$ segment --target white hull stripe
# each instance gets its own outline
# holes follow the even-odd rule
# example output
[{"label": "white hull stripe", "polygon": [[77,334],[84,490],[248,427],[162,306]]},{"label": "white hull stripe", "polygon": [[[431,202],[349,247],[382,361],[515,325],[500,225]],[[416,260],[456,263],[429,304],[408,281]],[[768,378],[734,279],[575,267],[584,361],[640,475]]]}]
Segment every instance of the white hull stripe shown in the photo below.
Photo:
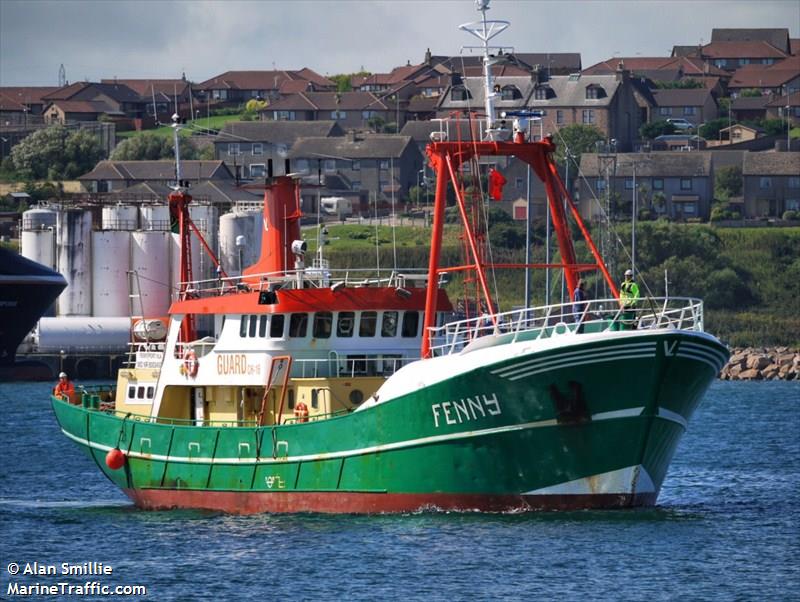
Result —
[{"label": "white hull stripe", "polygon": [[706,356],[688,352],[680,352],[680,351],[676,353],[676,356],[684,359],[688,359],[704,363],[713,370],[715,374],[719,373],[722,366],[711,360]]},{"label": "white hull stripe", "polygon": [[[276,458],[267,457],[253,458],[237,458],[180,457],[144,453],[135,451],[125,452],[128,456],[139,459],[200,464],[278,464],[290,462],[299,462],[345,458],[450,441],[532,429],[558,426],[557,419],[545,420],[472,431],[439,435],[350,450]],[[642,415],[643,407],[600,413],[592,415],[592,421],[598,421]],[[66,431],[62,427],[62,431],[67,437],[80,444],[101,451],[108,452],[112,447],[84,439]],[[277,441],[280,449],[282,441]]]},{"label": "white hull stripe", "polygon": [[688,423],[686,419],[680,414],[664,408],[660,407],[658,410],[658,417],[664,419],[674,422],[682,426],[684,430],[688,430]]},{"label": "white hull stripe", "polygon": [[570,481],[526,492],[524,495],[572,495],[656,493],[656,488],[651,477],[643,466],[637,465]]},{"label": "white hull stripe", "polygon": [[693,354],[705,357],[721,367],[727,363],[728,357],[722,353],[711,349],[693,345],[681,345],[678,351],[678,354],[685,353]]},{"label": "white hull stripe", "polygon": [[570,368],[582,365],[607,362],[614,361],[636,359],[651,358],[655,357],[655,352],[651,353],[627,354],[622,354],[592,359],[587,359],[583,361],[577,361],[568,359],[561,362],[556,362],[534,369],[528,369],[512,376],[506,377],[509,380],[513,381],[532,376],[541,373],[568,367]]},{"label": "white hull stripe", "polygon": [[559,363],[569,359],[573,359],[577,361],[585,357],[590,357],[611,356],[622,353],[629,353],[641,351],[655,351],[655,342],[643,343],[599,349],[584,349],[565,353],[561,353],[555,356],[545,357],[530,358],[515,364],[492,370],[491,373],[504,377],[522,368],[530,368],[545,364],[554,363]]}]

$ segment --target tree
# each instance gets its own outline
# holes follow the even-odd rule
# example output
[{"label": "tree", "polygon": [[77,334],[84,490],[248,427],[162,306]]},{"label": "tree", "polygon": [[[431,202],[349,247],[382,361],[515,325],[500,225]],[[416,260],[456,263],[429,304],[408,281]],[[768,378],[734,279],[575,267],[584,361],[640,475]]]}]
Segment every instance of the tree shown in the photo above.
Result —
[{"label": "tree", "polygon": [[105,152],[99,139],[88,130],[71,131],[63,126],[55,125],[36,132],[28,136],[12,149],[11,154],[13,166],[19,177],[26,180],[46,179],[59,180],[74,178],[92,169],[98,161],[104,158]]},{"label": "tree", "polygon": [[762,95],[761,91],[753,88],[754,89],[745,89],[740,92],[740,97],[761,97]]},{"label": "tree", "polygon": [[661,89],[696,89],[703,88],[703,85],[699,80],[689,78],[676,81],[656,81],[655,84],[656,88]]},{"label": "tree", "polygon": [[581,154],[585,152],[594,152],[596,148],[597,142],[605,140],[604,134],[594,127],[589,125],[577,124],[573,124],[560,129],[556,138],[557,142],[555,157],[558,164],[563,166],[565,163],[567,148],[574,159],[576,163],[580,164]]},{"label": "tree", "polygon": [[701,137],[710,140],[718,139],[720,130],[729,126],[729,120],[726,118],[719,118],[707,122],[700,127],[698,132]]},{"label": "tree", "polygon": [[[174,147],[172,138],[151,133],[144,133],[130,138],[120,143],[113,151],[110,158],[114,160],[126,161],[139,160],[151,160],[170,159],[174,157]],[[187,140],[181,137],[180,144],[181,158],[188,160],[197,159],[197,149]]]},{"label": "tree", "polygon": [[652,140],[662,135],[669,135],[675,133],[675,126],[665,120],[660,120],[652,122],[645,123],[641,126],[639,131],[642,138],[645,139]]},{"label": "tree", "polygon": [[722,200],[726,200],[731,197],[740,196],[742,189],[742,170],[740,166],[734,166],[721,167],[716,171],[715,180],[715,197]]}]

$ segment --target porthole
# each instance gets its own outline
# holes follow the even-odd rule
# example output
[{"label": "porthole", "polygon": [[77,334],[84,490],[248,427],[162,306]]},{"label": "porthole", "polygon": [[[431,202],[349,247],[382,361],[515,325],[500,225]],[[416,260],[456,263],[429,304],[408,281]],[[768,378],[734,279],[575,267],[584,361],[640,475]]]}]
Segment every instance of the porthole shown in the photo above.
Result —
[{"label": "porthole", "polygon": [[353,389],[349,395],[349,399],[352,404],[357,405],[361,403],[364,399],[364,395],[362,391],[358,389]]}]

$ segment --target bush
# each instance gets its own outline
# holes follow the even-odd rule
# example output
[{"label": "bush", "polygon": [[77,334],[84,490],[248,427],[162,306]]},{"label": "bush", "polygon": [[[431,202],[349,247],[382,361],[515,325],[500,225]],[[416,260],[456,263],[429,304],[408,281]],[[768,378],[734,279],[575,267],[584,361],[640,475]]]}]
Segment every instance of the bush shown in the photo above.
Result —
[{"label": "bush", "polygon": [[786,210],[782,215],[782,219],[788,221],[792,221],[800,219],[800,212],[792,210]]},{"label": "bush", "polygon": [[493,246],[509,249],[517,249],[524,248],[526,243],[526,235],[525,228],[517,224],[509,223],[496,223],[490,227],[489,234]]}]

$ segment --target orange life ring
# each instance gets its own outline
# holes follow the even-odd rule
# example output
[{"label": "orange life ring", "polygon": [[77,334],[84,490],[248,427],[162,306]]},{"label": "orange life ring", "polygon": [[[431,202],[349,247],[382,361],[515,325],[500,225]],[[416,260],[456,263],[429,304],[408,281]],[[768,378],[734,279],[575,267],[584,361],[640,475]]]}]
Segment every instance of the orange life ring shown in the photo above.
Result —
[{"label": "orange life ring", "polygon": [[308,422],[309,413],[308,408],[304,402],[299,402],[294,409],[294,415],[297,419],[297,422]]},{"label": "orange life ring", "polygon": [[195,352],[190,349],[185,352],[183,359],[183,366],[185,374],[193,378],[196,376],[199,368],[199,363]]}]

